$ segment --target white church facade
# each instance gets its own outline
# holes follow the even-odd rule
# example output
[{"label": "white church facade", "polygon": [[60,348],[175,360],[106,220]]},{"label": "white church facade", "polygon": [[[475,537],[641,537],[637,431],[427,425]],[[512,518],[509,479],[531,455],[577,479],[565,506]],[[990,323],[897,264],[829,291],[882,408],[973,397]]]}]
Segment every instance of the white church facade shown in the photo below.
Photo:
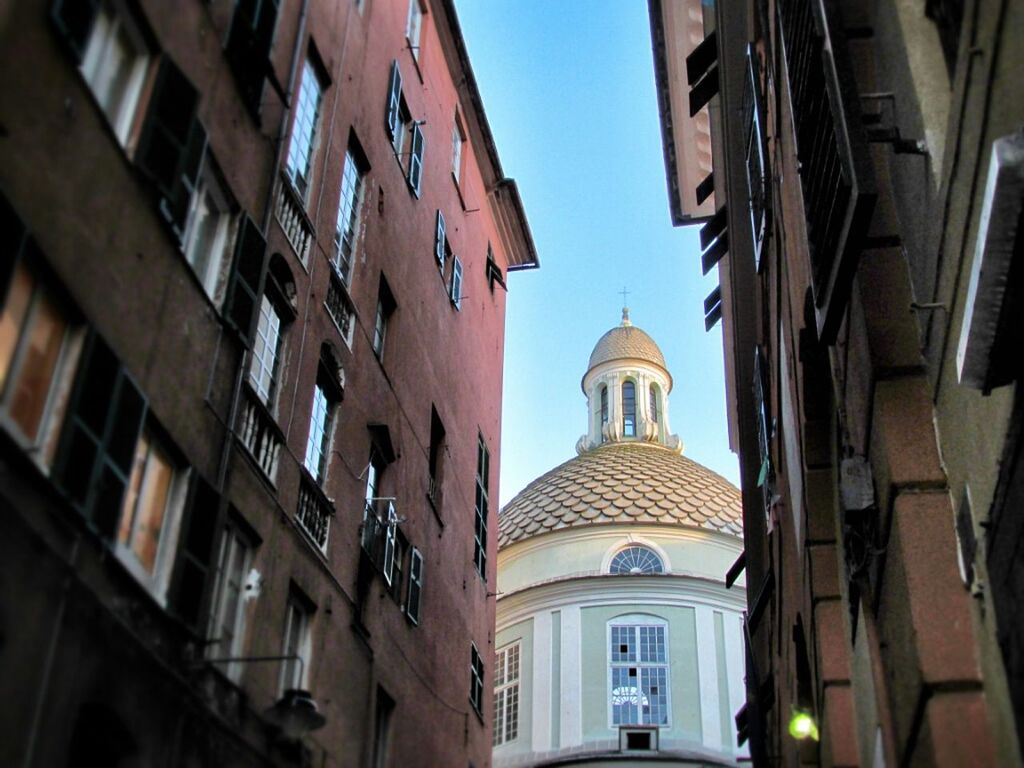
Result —
[{"label": "white church facade", "polygon": [[682,455],[683,443],[670,432],[668,398],[673,383],[660,350],[646,333],[631,324],[625,310],[622,323],[603,336],[594,348],[582,385],[588,404],[588,429],[577,445],[578,455],[529,484],[499,515],[498,587],[496,636],[494,766],[641,765],[653,760],[678,765],[734,765],[747,752],[737,749],[734,714],[744,704],[742,620],[745,592],[742,578],[727,590],[724,576],[742,552],[740,494],[728,481]]}]

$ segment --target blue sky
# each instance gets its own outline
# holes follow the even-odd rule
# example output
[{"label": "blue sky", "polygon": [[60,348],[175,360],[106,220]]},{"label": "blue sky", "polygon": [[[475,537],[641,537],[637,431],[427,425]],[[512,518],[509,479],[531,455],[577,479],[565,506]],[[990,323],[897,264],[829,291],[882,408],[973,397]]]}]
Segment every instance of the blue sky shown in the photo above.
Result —
[{"label": "blue sky", "polygon": [[675,385],[670,397],[670,424],[686,445],[685,454],[737,483],[737,461],[728,448],[720,326],[705,334],[703,326],[703,299],[717,284],[717,271],[701,277],[697,229],[671,226],[655,93],[647,2],[635,0],[457,0],[464,35],[505,172],[517,180],[542,264],[541,270],[513,274],[509,280],[500,499],[503,506],[531,480],[575,455],[575,443],[586,427],[586,403],[579,386],[591,351],[598,338],[621,320],[622,289],[626,286],[633,324],[647,331],[662,348]]}]

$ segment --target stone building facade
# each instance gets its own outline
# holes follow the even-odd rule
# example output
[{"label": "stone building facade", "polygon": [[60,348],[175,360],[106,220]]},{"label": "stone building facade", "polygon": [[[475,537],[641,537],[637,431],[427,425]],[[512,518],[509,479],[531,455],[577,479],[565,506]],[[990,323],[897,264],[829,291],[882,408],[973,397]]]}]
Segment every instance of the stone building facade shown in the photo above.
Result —
[{"label": "stone building facade", "polygon": [[490,665],[493,655],[496,511],[505,305],[509,273],[539,265],[518,191],[501,167],[451,1],[445,0],[250,0],[203,2],[28,0],[0,8],[0,678],[0,763],[7,765],[171,765],[486,766],[490,758]]},{"label": "stone building facade", "polygon": [[743,704],[742,579],[733,587],[725,575],[742,550],[738,489],[716,474],[681,454],[684,447],[669,425],[669,396],[674,384],[658,345],[626,316],[621,324],[603,335],[592,352],[582,386],[587,399],[587,431],[576,446],[579,455],[536,479],[503,508],[499,521],[498,585],[494,717],[494,766],[619,765],[735,765],[747,752],[737,746],[731,712]]},{"label": "stone building facade", "polygon": [[[1024,35],[1024,4],[1016,0],[923,1],[758,0],[715,3],[651,0],[649,7],[665,140],[705,108],[710,114],[714,171],[704,177],[667,166],[675,186],[715,192],[716,212],[701,219],[702,268],[718,266],[719,286],[704,302],[707,327],[723,322],[731,440],[741,462],[748,605],[747,704],[738,714],[756,764],[893,765],[1017,765],[1024,726],[1024,631],[1020,612],[1024,567],[1022,540],[1021,252],[1024,247],[1024,108],[1017,94]],[[821,742],[796,740],[787,730],[797,712],[815,718]],[[672,21],[674,15],[701,19],[703,35],[692,35]]]}]

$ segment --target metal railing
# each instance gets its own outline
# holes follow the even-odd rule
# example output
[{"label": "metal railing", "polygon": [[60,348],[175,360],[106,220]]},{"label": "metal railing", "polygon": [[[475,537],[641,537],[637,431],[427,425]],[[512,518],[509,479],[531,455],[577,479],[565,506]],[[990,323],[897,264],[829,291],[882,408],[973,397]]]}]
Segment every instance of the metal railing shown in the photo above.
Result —
[{"label": "metal railing", "polygon": [[344,288],[339,284],[337,276],[332,275],[325,300],[325,306],[346,344],[351,344],[351,335],[354,324],[355,316],[354,308]]}]

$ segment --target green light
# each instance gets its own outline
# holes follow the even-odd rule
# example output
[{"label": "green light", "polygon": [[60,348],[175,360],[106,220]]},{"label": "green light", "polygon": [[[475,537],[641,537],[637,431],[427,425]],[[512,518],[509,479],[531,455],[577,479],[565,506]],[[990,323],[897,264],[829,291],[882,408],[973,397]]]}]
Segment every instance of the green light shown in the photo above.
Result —
[{"label": "green light", "polygon": [[789,725],[789,732],[792,737],[799,740],[810,738],[815,741],[819,741],[819,732],[815,721],[813,717],[809,712],[798,709],[794,709]]}]

